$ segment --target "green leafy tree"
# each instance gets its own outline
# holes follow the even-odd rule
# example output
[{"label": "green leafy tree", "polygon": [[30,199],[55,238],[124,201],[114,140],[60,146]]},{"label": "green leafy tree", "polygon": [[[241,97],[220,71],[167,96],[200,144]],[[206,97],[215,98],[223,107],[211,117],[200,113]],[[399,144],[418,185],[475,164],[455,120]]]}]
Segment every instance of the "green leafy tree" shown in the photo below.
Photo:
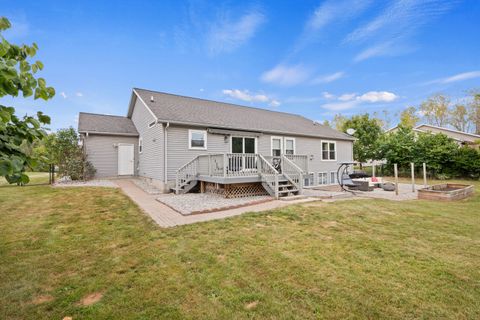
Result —
[{"label": "green leafy tree", "polygon": [[456,174],[462,177],[466,177],[476,179],[480,179],[480,151],[470,147],[466,146],[459,148],[455,156],[454,161],[454,167]]},{"label": "green leafy tree", "polygon": [[370,118],[368,114],[356,115],[351,118],[346,120],[342,125],[341,131],[346,132],[350,127],[356,131],[353,135],[358,140],[355,140],[353,148],[353,155],[355,160],[361,163],[370,160],[374,160],[378,159],[378,146],[379,140],[383,133],[382,129],[377,120],[378,119]]},{"label": "green leafy tree", "polygon": [[448,107],[449,109],[450,100],[447,96],[440,94],[436,94],[420,105],[420,110],[429,124],[438,126],[443,127],[448,124],[449,112]]},{"label": "green leafy tree", "polygon": [[458,150],[458,146],[453,139],[443,134],[419,133],[416,140],[414,152],[415,157],[414,157],[413,162],[417,163],[421,163],[425,162],[434,175],[444,174],[445,175],[455,175],[454,165],[455,161],[455,156]]},{"label": "green leafy tree", "polygon": [[386,159],[388,167],[390,170],[396,162],[401,168],[407,166],[415,160],[415,150],[416,148],[415,143],[416,137],[411,127],[407,127],[399,126],[396,131],[385,134],[379,141],[379,152],[382,158]]},{"label": "green leafy tree", "polygon": [[[46,136],[46,131],[41,127],[50,123],[50,118],[39,111],[36,116],[29,116],[19,117],[15,115],[15,107],[0,105],[0,176],[4,176],[9,183],[28,184],[29,178],[24,171],[37,165],[36,160],[29,151],[34,142]],[[0,16],[0,98],[7,96],[16,97],[22,94],[25,98],[33,95],[34,99],[51,99],[55,93],[53,87],[47,87],[46,82],[43,78],[36,78],[34,74],[43,69],[43,64],[39,61],[32,62],[28,61],[34,57],[38,49],[35,43],[30,46],[26,45],[13,45],[3,37],[2,32],[11,27],[9,20]]]},{"label": "green leafy tree", "polygon": [[474,132],[477,134],[480,134],[480,91],[478,90],[471,90],[470,92],[471,100],[468,104],[467,107],[469,116],[469,120],[470,120],[474,128]]},{"label": "green leafy tree", "polygon": [[400,125],[404,127],[407,127],[412,128],[416,126],[420,120],[420,118],[417,114],[417,110],[415,107],[411,106],[403,110],[400,115]]}]

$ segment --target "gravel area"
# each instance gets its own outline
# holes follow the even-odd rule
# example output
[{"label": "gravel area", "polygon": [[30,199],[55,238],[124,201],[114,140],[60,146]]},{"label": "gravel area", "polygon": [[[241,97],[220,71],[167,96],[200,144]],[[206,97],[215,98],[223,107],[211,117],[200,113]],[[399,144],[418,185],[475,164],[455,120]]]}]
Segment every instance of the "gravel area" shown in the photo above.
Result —
[{"label": "gravel area", "polygon": [[177,195],[171,194],[166,194],[157,198],[157,200],[175,210],[183,215],[211,212],[225,210],[254,204],[272,200],[273,198],[269,196],[256,196],[240,198],[227,199],[220,195],[209,193],[188,193],[186,194]]},{"label": "gravel area", "polygon": [[145,192],[149,194],[161,194],[162,192],[157,188],[143,179],[132,179],[133,183],[143,190]]},{"label": "gravel area", "polygon": [[57,182],[52,186],[57,187],[107,187],[118,188],[118,185],[113,182],[114,181],[108,180],[91,180],[87,181],[73,181],[61,182]]}]

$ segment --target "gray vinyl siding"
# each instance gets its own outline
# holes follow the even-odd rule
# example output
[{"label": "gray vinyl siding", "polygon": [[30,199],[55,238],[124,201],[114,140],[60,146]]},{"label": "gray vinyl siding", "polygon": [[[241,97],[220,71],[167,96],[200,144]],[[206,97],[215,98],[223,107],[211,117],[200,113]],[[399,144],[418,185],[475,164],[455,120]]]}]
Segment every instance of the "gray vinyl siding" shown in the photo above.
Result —
[{"label": "gray vinyl siding", "polygon": [[[168,146],[167,150],[168,166],[168,180],[171,181],[175,179],[176,170],[180,167],[200,154],[217,153],[230,153],[230,137],[225,141],[224,135],[207,133],[207,150],[189,150],[188,129],[201,130],[205,130],[207,128],[170,126],[167,131],[168,137]],[[328,172],[337,171],[339,162],[349,162],[353,160],[352,149],[353,145],[351,141],[325,139],[329,141],[335,141],[337,149],[337,159],[334,161],[325,161],[321,160],[321,142],[323,139],[315,138],[292,136],[284,136],[290,138],[295,138],[295,149],[296,154],[309,155],[309,172],[315,172],[316,180],[319,172]],[[257,153],[264,155],[271,155],[271,139],[272,135],[266,134],[257,137]]]},{"label": "gray vinyl siding", "polygon": [[[272,136],[286,138],[295,138],[295,153],[301,155],[308,155],[309,160],[308,165],[308,171],[315,173],[315,184],[317,184],[318,174],[320,172],[325,172],[329,173],[338,169],[339,163],[344,162],[349,162],[353,161],[353,141],[315,138],[287,135],[289,136],[271,135],[266,134],[258,137],[258,152],[264,155],[271,155],[271,140]],[[324,161],[321,157],[321,141],[332,141],[336,142],[336,161]]]},{"label": "gray vinyl siding", "polygon": [[137,169],[137,175],[140,176],[164,181],[164,164],[163,147],[164,141],[163,126],[159,123],[150,128],[149,125],[156,120],[142,102],[138,98],[136,100],[132,115],[132,120],[139,134],[143,141],[143,148],[142,153],[137,154],[139,159]]},{"label": "gray vinyl siding", "polygon": [[193,127],[187,128],[189,127],[170,126],[167,130],[168,144],[167,153],[168,175],[168,180],[170,181],[175,179],[177,169],[189,161],[193,159],[198,155],[212,153],[226,153],[230,152],[230,143],[228,139],[225,143],[224,135],[214,134],[207,133],[207,150],[189,150],[189,129],[200,130],[206,130],[206,128]]},{"label": "gray vinyl siding", "polygon": [[[118,148],[115,146],[120,143],[129,144],[133,144],[136,151],[137,147],[137,137],[98,135],[91,134],[87,137],[83,136],[83,140],[85,151],[87,155],[87,160],[92,163],[96,170],[95,177],[99,178],[110,177],[114,177],[118,175]],[[135,164],[138,164],[138,156],[137,152],[134,152]]]}]

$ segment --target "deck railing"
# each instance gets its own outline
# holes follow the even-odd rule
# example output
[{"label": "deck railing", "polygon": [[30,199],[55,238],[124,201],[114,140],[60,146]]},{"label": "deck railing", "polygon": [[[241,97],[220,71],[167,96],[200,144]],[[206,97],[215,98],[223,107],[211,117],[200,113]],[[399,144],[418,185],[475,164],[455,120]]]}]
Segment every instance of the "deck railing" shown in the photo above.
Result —
[{"label": "deck railing", "polygon": [[[199,155],[178,169],[176,176],[176,189],[177,193],[184,187],[199,176],[208,176],[222,178],[230,178],[253,177],[261,176],[263,182],[269,186],[273,192],[278,192],[277,188],[278,184],[278,174],[285,170],[285,172],[299,187],[303,181],[302,176],[307,170],[308,159],[306,155],[283,155],[279,157],[265,156],[259,154],[239,153],[218,153],[216,154],[207,154]],[[274,163],[278,164],[278,171],[274,168]],[[297,189],[301,190],[301,186]]]},{"label": "deck railing", "polygon": [[300,167],[298,166],[291,160],[285,155],[283,155],[282,158],[282,173],[295,187],[299,192],[300,193],[302,193],[303,187],[303,177],[304,173]]},{"label": "deck railing", "polygon": [[258,155],[258,160],[259,160],[258,164],[259,174],[262,180],[262,184],[269,194],[277,199],[278,199],[279,195],[279,173],[271,164],[267,159],[261,155]]}]

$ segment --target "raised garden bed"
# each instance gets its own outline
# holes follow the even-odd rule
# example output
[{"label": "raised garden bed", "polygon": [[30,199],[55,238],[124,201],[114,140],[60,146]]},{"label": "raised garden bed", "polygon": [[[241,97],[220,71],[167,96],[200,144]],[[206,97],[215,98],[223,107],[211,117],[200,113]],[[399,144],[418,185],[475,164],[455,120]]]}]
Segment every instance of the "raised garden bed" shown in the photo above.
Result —
[{"label": "raised garden bed", "polygon": [[474,185],[458,184],[452,184],[448,183],[446,184],[442,184],[434,185],[430,187],[418,190],[418,199],[431,200],[440,200],[447,201],[460,200],[468,197],[474,194]]}]

